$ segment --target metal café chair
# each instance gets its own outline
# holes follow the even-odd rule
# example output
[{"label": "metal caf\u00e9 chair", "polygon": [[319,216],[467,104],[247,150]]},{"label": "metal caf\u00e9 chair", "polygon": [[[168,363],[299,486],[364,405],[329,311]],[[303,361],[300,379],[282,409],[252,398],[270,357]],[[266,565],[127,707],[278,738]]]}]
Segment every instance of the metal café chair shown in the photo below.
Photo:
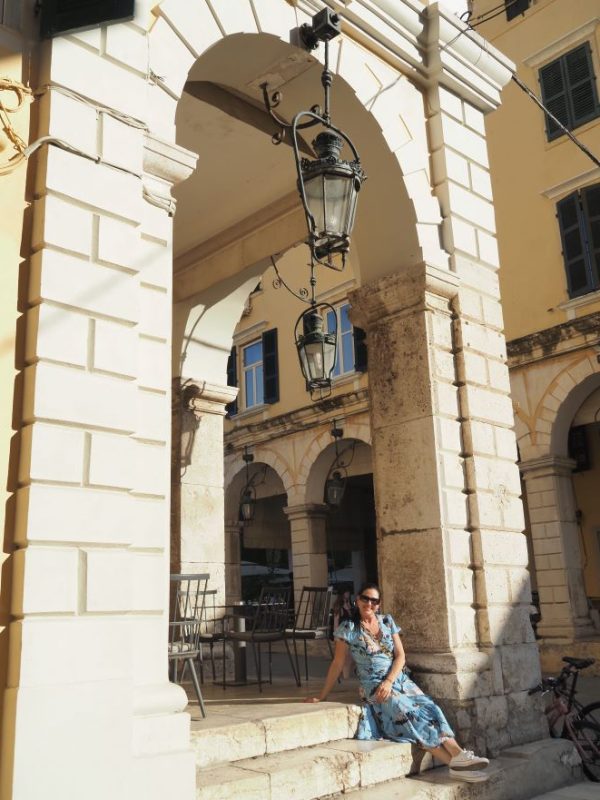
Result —
[{"label": "metal caf\u00e9 chair", "polygon": [[[300,680],[297,674],[285,633],[288,621],[291,587],[280,587],[264,586],[261,591],[258,602],[251,615],[246,616],[247,630],[242,631],[229,628],[225,630],[225,634],[223,642],[223,664],[225,664],[225,645],[227,641],[250,643],[256,668],[259,689],[262,693],[262,684],[261,645],[268,644],[269,682],[272,683],[272,643],[279,641],[284,642],[296,684],[300,687]],[[223,677],[223,689],[227,685],[224,670]],[[229,621],[233,620],[233,615],[229,615]]]},{"label": "metal caf\u00e9 chair", "polygon": [[218,642],[222,642],[225,636],[224,629],[224,622],[222,616],[222,611],[220,617],[218,614],[219,607],[216,606],[216,599],[217,591],[214,589],[210,589],[205,592],[205,600],[204,604],[199,637],[200,649],[200,653],[198,661],[200,669],[200,681],[204,683],[203,645],[208,645],[211,663],[213,682],[216,682],[216,674],[214,652],[214,647]]},{"label": "metal caf\u00e9 chair", "polygon": [[293,640],[297,676],[300,677],[297,642],[301,640],[304,644],[305,668],[306,680],[309,681],[308,664],[307,641],[323,640],[327,642],[331,658],[333,654],[329,633],[329,621],[333,587],[308,587],[304,586],[302,590],[294,621],[294,627],[286,629],[286,637]]},{"label": "metal caf\u00e9 chair", "polygon": [[[170,608],[168,658],[173,681],[178,684],[183,681],[186,669],[189,665],[192,681],[202,715],[206,718],[206,711],[194,662],[199,658],[201,645],[199,639],[206,595],[206,589],[210,574],[172,574],[170,578]],[[183,664],[180,676],[178,667],[180,660]]]}]

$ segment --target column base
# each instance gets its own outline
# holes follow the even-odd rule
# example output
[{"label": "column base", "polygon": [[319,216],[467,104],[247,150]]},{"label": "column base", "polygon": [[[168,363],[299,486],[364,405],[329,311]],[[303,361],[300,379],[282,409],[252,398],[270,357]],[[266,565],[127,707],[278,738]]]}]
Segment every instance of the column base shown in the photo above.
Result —
[{"label": "column base", "polygon": [[[524,670],[530,675],[526,663],[531,657],[530,648],[520,656],[514,652],[514,645],[503,654],[503,648],[495,648],[489,651],[468,649],[445,653],[409,653],[409,665],[413,672],[412,676],[416,683],[440,705],[454,730],[459,744],[495,757],[504,749],[544,738],[548,734],[544,716],[526,691],[539,680],[539,671],[534,670],[526,687],[510,686],[509,678],[510,672]],[[537,667],[537,650],[535,657]]]}]

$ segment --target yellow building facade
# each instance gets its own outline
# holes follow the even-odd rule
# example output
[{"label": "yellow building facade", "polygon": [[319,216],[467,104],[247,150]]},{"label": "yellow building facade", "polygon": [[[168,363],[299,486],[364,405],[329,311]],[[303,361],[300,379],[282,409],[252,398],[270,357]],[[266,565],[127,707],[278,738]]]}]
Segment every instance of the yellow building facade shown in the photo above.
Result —
[{"label": "yellow building facade", "polygon": [[[600,417],[600,167],[541,111],[514,81],[509,84],[501,112],[487,121],[501,265],[500,278],[515,417],[532,559],[532,572],[541,614],[538,628],[547,669],[556,666],[569,641],[578,640],[580,652],[597,651],[600,592],[600,465],[599,461]],[[593,155],[600,155],[600,113],[598,77],[600,64],[600,23],[595,2],[562,3],[551,0],[515,4],[513,11],[482,22],[478,29],[515,62],[519,79],[529,87]],[[474,2],[471,9],[475,20],[495,5],[491,2]]]}]

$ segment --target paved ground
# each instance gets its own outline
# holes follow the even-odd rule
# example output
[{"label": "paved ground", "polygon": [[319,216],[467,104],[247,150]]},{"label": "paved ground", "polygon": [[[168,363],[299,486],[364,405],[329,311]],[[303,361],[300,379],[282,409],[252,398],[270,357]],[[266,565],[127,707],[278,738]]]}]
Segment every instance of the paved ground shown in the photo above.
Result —
[{"label": "paved ground", "polygon": [[538,796],[531,800],[597,800],[600,796],[600,784],[587,782],[584,782],[573,786],[561,789]]}]

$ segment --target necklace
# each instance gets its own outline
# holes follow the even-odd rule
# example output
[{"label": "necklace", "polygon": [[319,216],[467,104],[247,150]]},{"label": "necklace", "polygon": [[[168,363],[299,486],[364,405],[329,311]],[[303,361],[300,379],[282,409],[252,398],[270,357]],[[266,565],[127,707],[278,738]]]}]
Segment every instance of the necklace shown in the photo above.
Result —
[{"label": "necklace", "polygon": [[383,633],[379,627],[378,635],[371,632],[361,620],[361,626],[364,632],[365,637],[368,637],[374,644],[378,651],[391,658],[394,658],[394,650],[387,645],[383,640]]}]

